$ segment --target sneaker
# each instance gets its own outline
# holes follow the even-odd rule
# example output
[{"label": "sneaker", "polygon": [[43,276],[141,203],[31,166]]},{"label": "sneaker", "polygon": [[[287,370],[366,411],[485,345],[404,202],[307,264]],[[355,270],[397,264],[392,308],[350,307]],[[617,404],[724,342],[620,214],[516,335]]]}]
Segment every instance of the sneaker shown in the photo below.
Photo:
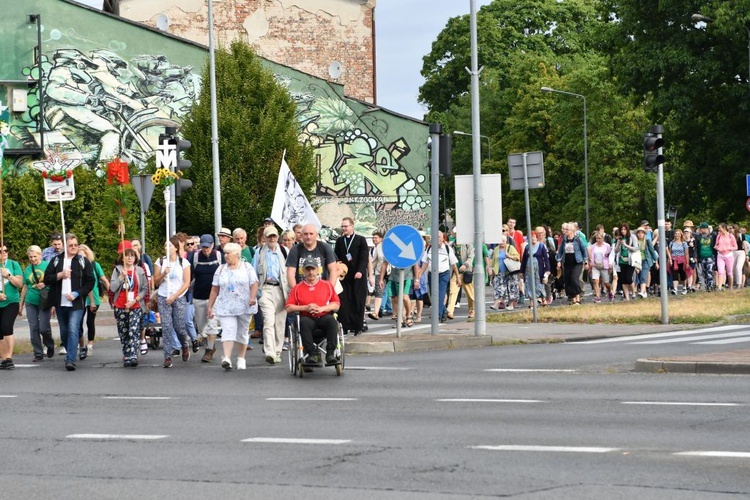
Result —
[{"label": "sneaker", "polygon": [[232,366],[231,361],[229,357],[224,356],[222,359],[221,367],[228,371],[232,369]]},{"label": "sneaker", "polygon": [[614,295],[611,291],[608,295],[608,299],[610,302],[614,300]]},{"label": "sneaker", "polygon": [[35,355],[33,359],[33,362],[41,362],[44,360],[44,356],[40,354],[36,355]]},{"label": "sneaker", "polygon": [[88,348],[84,347],[85,348],[81,348],[79,354],[79,359],[81,360],[85,360],[88,356]]},{"label": "sneaker", "polygon": [[686,295],[688,292],[689,291],[685,288],[684,287],[681,293],[682,295]]},{"label": "sneaker", "polygon": [[50,346],[52,347],[47,347],[47,356],[48,358],[52,358],[54,355],[54,346]]},{"label": "sneaker", "polygon": [[602,300],[598,297],[595,297],[594,299],[594,303],[600,303],[601,301]]},{"label": "sneaker", "polygon": [[183,362],[187,362],[190,358],[190,349],[188,345],[182,346],[181,357],[183,361]]},{"label": "sneaker", "polygon": [[92,354],[93,350],[93,344],[89,344],[87,347],[88,352],[87,350],[89,357]]},{"label": "sneaker", "polygon": [[[275,364],[275,356],[269,354],[265,356],[265,361],[269,364]],[[239,365],[238,368],[239,370]]]},{"label": "sneaker", "polygon": [[1,361],[0,362],[0,370],[4,370],[7,369],[7,361],[5,360]]},{"label": "sneaker", "polygon": [[276,364],[280,364],[282,361],[281,356],[276,356],[274,360],[275,365]]},{"label": "sneaker", "polygon": [[237,358],[236,363],[236,369],[239,370],[245,370],[246,368],[246,359],[244,358]]},{"label": "sneaker", "polygon": [[172,356],[177,356],[181,355],[181,350],[177,349],[174,349],[172,353]]},{"label": "sneaker", "polygon": [[72,362],[66,362],[65,365],[65,369],[68,371],[75,371],[76,369],[76,365]]},{"label": "sneaker", "polygon": [[13,358],[7,358],[5,361],[5,369],[8,370],[13,370],[15,367],[14,363],[12,359]]},{"label": "sneaker", "polygon": [[640,293],[639,291],[638,296],[644,299],[648,298],[647,297],[647,293],[641,292]]},{"label": "sneaker", "polygon": [[206,349],[204,354],[202,358],[201,357],[201,362],[210,363],[212,360],[213,356],[216,351],[216,347],[212,349]]},{"label": "sneaker", "polygon": [[330,353],[326,355],[326,364],[331,365],[331,364],[335,364],[338,362],[338,358],[336,357],[334,353]]},{"label": "sneaker", "polygon": [[125,368],[133,366],[132,365],[132,361],[130,359],[126,359],[123,363],[123,365]]},{"label": "sneaker", "polygon": [[289,340],[285,340],[282,349],[284,351],[289,351],[290,347],[290,342]]},{"label": "sneaker", "polygon": [[510,305],[509,304],[506,308],[506,310],[514,310],[514,306]]},{"label": "sneaker", "polygon": [[59,351],[58,349],[58,354],[61,355],[66,355],[67,353],[67,351],[65,347],[64,346],[60,346]]},{"label": "sneaker", "polygon": [[192,351],[193,353],[197,353],[200,349],[200,344],[197,340],[193,340],[192,343]]},{"label": "sneaker", "polygon": [[671,291],[672,295],[677,295],[677,291],[676,288],[672,288]]},{"label": "sneaker", "polygon": [[139,363],[138,359],[136,358],[132,359],[131,360],[131,367],[137,367]]},{"label": "sneaker", "polygon": [[163,368],[171,368],[172,366],[172,359],[168,357],[164,359]]}]

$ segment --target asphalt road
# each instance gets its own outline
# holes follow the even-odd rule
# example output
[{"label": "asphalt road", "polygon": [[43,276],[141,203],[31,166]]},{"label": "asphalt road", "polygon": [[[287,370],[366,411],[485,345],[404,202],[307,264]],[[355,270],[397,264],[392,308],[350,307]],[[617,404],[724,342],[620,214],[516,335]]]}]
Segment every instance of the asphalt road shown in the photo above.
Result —
[{"label": "asphalt road", "polygon": [[290,376],[285,366],[267,367],[257,350],[248,355],[248,370],[228,372],[194,358],[167,371],[160,367],[160,352],[150,352],[138,369],[123,369],[117,359],[118,341],[99,341],[93,354],[75,373],[64,372],[61,356],[37,366],[24,365],[0,375],[0,446],[6,458],[0,473],[0,490],[5,498],[164,498],[168,496],[226,498],[273,496],[280,498],[458,498],[507,496],[517,498],[713,498],[746,497],[750,494],[750,440],[748,436],[750,392],[745,376],[642,375],[631,371],[634,355],[699,348],[691,343],[643,345],[624,343],[526,345],[369,356],[348,356],[346,373],[338,378],[332,368],[320,369],[301,380]]}]

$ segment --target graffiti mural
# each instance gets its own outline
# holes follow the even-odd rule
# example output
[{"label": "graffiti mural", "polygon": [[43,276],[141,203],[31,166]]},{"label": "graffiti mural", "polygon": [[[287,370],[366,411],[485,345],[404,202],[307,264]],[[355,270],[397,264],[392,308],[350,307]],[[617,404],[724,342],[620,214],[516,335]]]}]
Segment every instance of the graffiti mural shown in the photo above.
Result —
[{"label": "graffiti mural", "polygon": [[[90,168],[101,169],[108,160],[117,156],[140,168],[153,156],[158,137],[166,127],[179,127],[200,91],[201,79],[194,69],[202,66],[207,56],[205,47],[64,2],[28,1],[39,9],[48,26],[42,26],[42,89],[37,88],[38,70],[28,52],[13,55],[13,60],[0,61],[0,80],[14,81],[17,88],[27,88],[28,110],[5,115],[11,129],[6,135],[12,151],[39,148],[42,142],[37,125],[42,117],[45,147],[80,160]],[[336,227],[344,216],[354,217],[358,233],[368,235],[376,228],[386,229],[396,224],[410,224],[422,229],[428,225],[430,207],[426,141],[428,134],[427,125],[345,96],[343,86],[267,61],[263,62],[290,93],[296,103],[300,142],[313,148],[318,174],[315,196],[310,200],[323,224]],[[0,19],[0,36],[4,39],[23,38],[23,47],[36,47],[36,34],[25,26],[20,31],[16,19],[25,19],[29,4],[15,1]],[[11,158],[6,150],[6,167],[22,174],[34,161],[26,152]]]},{"label": "graffiti mural", "polygon": [[[44,86],[44,108],[45,144],[70,154],[77,154],[93,169],[109,158],[123,156],[137,165],[143,165],[154,153],[153,146],[165,127],[178,127],[197,94],[199,81],[190,66],[181,67],[172,64],[162,55],[140,55],[128,61],[111,51],[102,49],[84,53],[76,49],[58,49],[42,65],[46,82]],[[28,132],[39,143],[35,126],[30,122]]]}]

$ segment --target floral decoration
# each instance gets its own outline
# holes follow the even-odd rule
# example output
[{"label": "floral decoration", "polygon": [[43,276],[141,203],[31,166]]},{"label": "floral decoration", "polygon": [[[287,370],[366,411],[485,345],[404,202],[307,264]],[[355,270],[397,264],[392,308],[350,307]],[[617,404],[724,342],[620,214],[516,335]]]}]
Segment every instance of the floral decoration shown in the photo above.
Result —
[{"label": "floral decoration", "polygon": [[152,176],[152,183],[156,186],[166,188],[176,183],[180,178],[180,174],[174,172],[167,168],[158,168]]},{"label": "floral decoration", "polygon": [[67,178],[73,177],[73,170],[81,163],[80,159],[67,158],[68,156],[60,152],[58,147],[56,146],[54,151],[48,149],[45,151],[46,155],[45,159],[34,163],[34,168],[40,171],[43,178],[58,182],[62,182]]}]

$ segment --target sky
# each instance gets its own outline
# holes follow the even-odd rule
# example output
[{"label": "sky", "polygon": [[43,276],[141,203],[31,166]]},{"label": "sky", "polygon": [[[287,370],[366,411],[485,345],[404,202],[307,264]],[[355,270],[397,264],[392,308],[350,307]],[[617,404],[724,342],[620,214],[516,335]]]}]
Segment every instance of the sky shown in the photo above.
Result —
[{"label": "sky", "polygon": [[[422,66],[422,58],[429,53],[433,42],[444,28],[450,18],[470,13],[470,0],[377,0],[375,11],[377,100],[378,105],[401,114],[421,119],[427,110],[417,101],[419,88],[424,81],[420,73]],[[489,4],[492,0],[476,0],[476,8]]]}]

